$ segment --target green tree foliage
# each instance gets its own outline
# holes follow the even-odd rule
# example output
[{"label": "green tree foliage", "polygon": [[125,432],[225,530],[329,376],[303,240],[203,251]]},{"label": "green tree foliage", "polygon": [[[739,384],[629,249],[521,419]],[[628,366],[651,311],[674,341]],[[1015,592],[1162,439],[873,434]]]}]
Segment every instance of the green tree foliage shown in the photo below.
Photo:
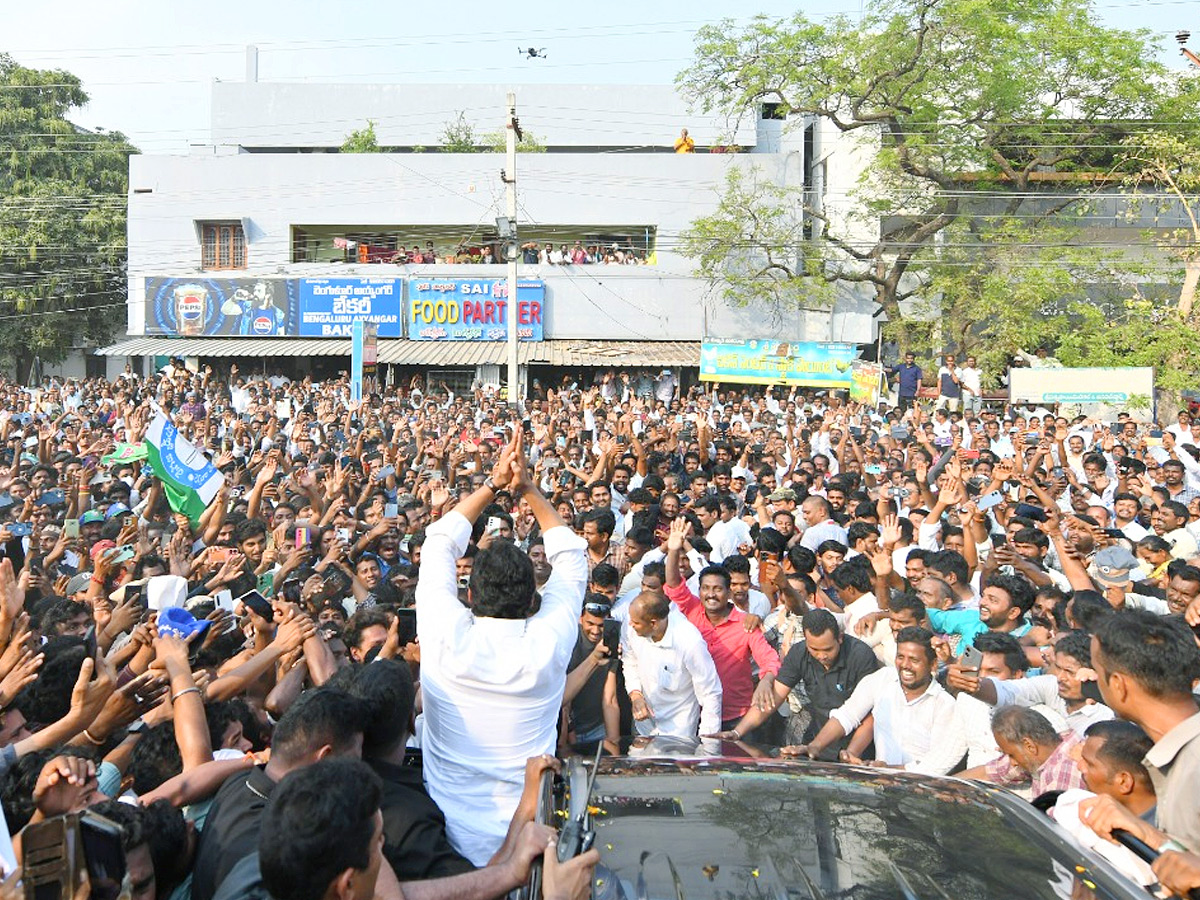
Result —
[{"label": "green tree foliage", "polygon": [[439,148],[442,152],[455,153],[472,153],[478,150],[477,141],[473,125],[467,121],[464,111],[459,111],[453,120],[446,123],[441,134]]},{"label": "green tree foliage", "polygon": [[814,243],[806,239],[803,213],[797,203],[796,192],[773,182],[759,167],[730,166],[715,210],[699,218],[681,234],[680,253],[697,261],[697,272],[717,292],[736,305],[753,303],[778,315],[799,308],[813,309],[828,306],[831,296],[829,280]]},{"label": "green tree foliage", "polygon": [[1071,326],[1060,333],[1056,356],[1066,366],[1151,366],[1156,368],[1155,386],[1172,393],[1196,387],[1196,373],[1200,371],[1200,349],[1194,326],[1185,319],[1174,305],[1138,296],[1131,299],[1102,303],[1073,304],[1070,310]]},{"label": "green tree foliage", "polygon": [[[481,145],[486,152],[506,152],[507,147],[506,142],[508,137],[503,129],[483,134],[480,138]],[[530,132],[523,130],[517,144],[517,152],[524,153],[541,153],[546,152],[546,145],[535,135]]]},{"label": "green tree foliage", "polygon": [[[1114,147],[1124,135],[1121,122],[1154,116],[1168,75],[1156,60],[1147,34],[1106,27],[1085,0],[872,0],[860,20],[841,15],[818,23],[800,14],[781,22],[761,17],[744,26],[728,21],[699,30],[694,63],[679,76],[680,89],[704,111],[722,113],[732,121],[756,113],[762,102],[779,103],[794,124],[814,120],[857,144],[871,163],[849,199],[827,207],[795,197],[819,223],[824,266],[840,280],[866,285],[894,324],[903,318],[901,303],[930,289],[928,271],[939,235],[985,207],[1002,232],[1006,221],[1023,216],[1043,172],[1093,172],[1111,167]],[[942,296],[943,310],[955,298]]]},{"label": "green tree foliage", "polygon": [[341,153],[378,153],[383,151],[378,142],[374,120],[368,120],[366,127],[351,132],[346,138],[340,148]]},{"label": "green tree foliage", "polygon": [[64,70],[31,70],[0,54],[0,360],[17,365],[18,376],[27,378],[34,356],[56,363],[74,346],[104,342],[123,329],[126,296],[125,235],[128,156],[136,151],[119,132],[88,132],[72,124],[67,117],[89,100],[78,79]]},{"label": "green tree foliage", "polygon": [[1170,129],[1139,130],[1125,139],[1122,157],[1123,167],[1128,174],[1127,182],[1139,192],[1141,202],[1133,205],[1134,212],[1150,207],[1157,213],[1182,212],[1184,225],[1153,234],[1161,250],[1183,265],[1183,277],[1179,292],[1177,307],[1183,321],[1193,319],[1197,290],[1200,284],[1200,154],[1200,123],[1182,121]]}]

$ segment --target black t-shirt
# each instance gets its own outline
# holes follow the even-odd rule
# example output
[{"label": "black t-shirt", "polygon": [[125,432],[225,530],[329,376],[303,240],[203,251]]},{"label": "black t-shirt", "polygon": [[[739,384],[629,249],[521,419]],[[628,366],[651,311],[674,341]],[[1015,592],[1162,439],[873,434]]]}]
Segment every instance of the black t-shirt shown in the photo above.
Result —
[{"label": "black t-shirt", "polygon": [[[578,734],[590,731],[604,724],[603,711],[603,695],[606,678],[612,663],[596,668],[572,702],[570,710],[571,729]],[[568,666],[568,674],[580,665],[594,650],[596,645],[588,640],[580,629]]]},{"label": "black t-shirt", "polygon": [[238,862],[258,851],[260,824],[265,805],[275,785],[260,766],[245,772],[239,772],[225,781],[217,793],[200,836],[193,868],[192,900],[211,900],[222,882]]},{"label": "black t-shirt", "polygon": [[414,766],[398,766],[378,760],[366,759],[367,763],[381,779],[383,784],[381,803],[385,841],[383,853],[401,881],[447,877],[474,871],[474,865],[455,851],[448,840],[444,814],[424,789],[421,769]]},{"label": "black t-shirt", "polygon": [[[863,642],[853,637],[845,636],[838,656],[828,671],[809,654],[805,643],[794,643],[782,663],[775,680],[791,689],[802,682],[809,701],[808,708],[812,716],[812,722],[804,738],[805,742],[811,741],[828,720],[830,712],[843,704],[863,678],[880,668],[881,664],[871,649]],[[835,753],[844,747],[848,738],[829,749]]]}]

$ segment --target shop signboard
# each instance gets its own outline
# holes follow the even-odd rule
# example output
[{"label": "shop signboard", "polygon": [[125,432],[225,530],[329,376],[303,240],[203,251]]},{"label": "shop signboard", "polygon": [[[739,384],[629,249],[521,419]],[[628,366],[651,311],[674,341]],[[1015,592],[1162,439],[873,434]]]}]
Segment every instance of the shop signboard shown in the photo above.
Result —
[{"label": "shop signboard", "polygon": [[701,346],[700,380],[739,383],[768,384],[824,388],[831,390],[844,390],[852,387],[852,371],[857,351],[856,345],[841,343],[789,342],[756,339],[739,342],[705,340]]},{"label": "shop signboard", "polygon": [[298,332],[300,336],[323,337],[351,337],[353,323],[357,321],[371,322],[377,325],[379,338],[403,338],[402,309],[403,280],[391,278],[306,278],[300,281],[299,295],[300,315]]},{"label": "shop signboard", "polygon": [[[506,279],[411,278],[408,283],[408,339],[425,341],[507,341],[508,288]],[[524,280],[518,281],[517,302],[518,339],[524,341],[540,341],[544,339],[545,287],[541,280]]]}]

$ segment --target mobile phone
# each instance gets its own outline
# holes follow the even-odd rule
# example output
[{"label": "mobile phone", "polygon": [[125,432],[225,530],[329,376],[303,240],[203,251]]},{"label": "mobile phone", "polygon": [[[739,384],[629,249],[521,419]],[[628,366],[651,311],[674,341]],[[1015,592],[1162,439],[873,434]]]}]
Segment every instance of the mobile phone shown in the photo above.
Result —
[{"label": "mobile phone", "polygon": [[504,520],[496,516],[492,516],[487,519],[484,531],[484,535],[495,537],[499,535]]},{"label": "mobile phone", "polygon": [[980,497],[976,504],[979,511],[983,512],[993,508],[1004,502],[1004,495],[999,491],[993,491]]},{"label": "mobile phone", "polygon": [[26,897],[32,900],[68,900],[81,895],[94,900],[115,900],[120,896],[126,871],[125,857],[121,844],[121,829],[110,820],[91,811],[56,817],[28,826],[22,835],[23,853],[23,877]]},{"label": "mobile phone", "polygon": [[336,531],[337,538],[341,541],[348,544],[353,540],[354,533],[352,529],[343,527],[339,527]]},{"label": "mobile phone", "polygon": [[249,609],[261,618],[271,621],[273,617],[273,609],[269,601],[258,590],[252,590],[238,597],[237,600],[242,603]]},{"label": "mobile phone", "polygon": [[80,535],[80,524],[78,519],[64,519],[63,532],[67,539],[78,539]]},{"label": "mobile phone", "polygon": [[305,549],[311,542],[311,535],[307,524],[303,525],[297,525],[295,536],[295,547],[298,549]]},{"label": "mobile phone", "polygon": [[110,549],[106,554],[107,560],[112,564],[120,564],[128,561],[134,558],[136,551],[132,545],[123,545]]},{"label": "mobile phone", "polygon": [[1044,508],[1022,503],[1017,505],[1013,511],[1014,515],[1019,517],[1033,519],[1034,521],[1045,522],[1048,518]]},{"label": "mobile phone", "polygon": [[65,505],[66,502],[65,493],[61,490],[56,489],[45,492],[39,496],[35,502],[35,505],[50,506],[56,506]]},{"label": "mobile phone", "polygon": [[217,608],[233,612],[235,606],[235,602],[230,591],[226,589],[216,592],[213,596]]},{"label": "mobile phone", "polygon": [[959,661],[960,666],[966,669],[980,670],[983,659],[983,654],[975,647],[971,645],[962,655]]},{"label": "mobile phone", "polygon": [[417,620],[415,608],[398,608],[394,613],[398,621],[398,634],[400,646],[402,647],[415,641],[417,637]]},{"label": "mobile phone", "polygon": [[980,450],[970,449],[972,450],[963,450],[962,453],[963,458],[971,460],[978,460],[980,457]]},{"label": "mobile phone", "polygon": [[618,652],[621,630],[621,624],[618,620],[612,619],[606,619],[603,623],[603,635],[602,639],[608,651],[611,660],[616,660],[618,656]]},{"label": "mobile phone", "polygon": [[395,466],[390,464],[381,468],[374,476],[375,480],[381,481],[387,478],[387,477],[395,475]]},{"label": "mobile phone", "polygon": [[214,564],[220,566],[228,562],[234,551],[232,547],[214,546],[209,551],[208,559]]},{"label": "mobile phone", "polygon": [[1092,700],[1098,703],[1103,703],[1103,698],[1097,681],[1093,680],[1088,680],[1080,682],[1080,689],[1082,697],[1086,700]]},{"label": "mobile phone", "polygon": [[883,467],[878,464],[868,464],[864,466],[864,472],[871,475],[878,476],[883,474]]},{"label": "mobile phone", "polygon": [[1161,447],[1163,443],[1163,440],[1161,436],[1156,437],[1150,436],[1145,439],[1145,443],[1147,447]]},{"label": "mobile phone", "polygon": [[389,519],[398,517],[399,512],[397,503],[391,502],[393,503],[386,503],[384,507],[384,518]]},{"label": "mobile phone", "polygon": [[87,656],[94,659],[97,653],[97,641],[94,623],[86,631],[83,637]]},{"label": "mobile phone", "polygon": [[32,534],[32,524],[27,522],[11,522],[7,527],[10,533],[15,537],[24,537]]},{"label": "mobile phone", "polygon": [[1159,429],[1153,429],[1148,432],[1148,437],[1161,439],[1163,436],[1163,431]]}]

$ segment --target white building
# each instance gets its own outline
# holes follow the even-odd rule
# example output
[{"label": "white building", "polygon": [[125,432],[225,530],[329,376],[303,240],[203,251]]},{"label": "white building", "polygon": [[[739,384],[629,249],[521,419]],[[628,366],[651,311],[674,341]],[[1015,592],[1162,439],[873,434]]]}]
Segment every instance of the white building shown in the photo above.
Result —
[{"label": "white building", "polygon": [[[496,218],[504,214],[503,153],[448,153],[437,150],[444,128],[460,111],[477,136],[504,130],[505,87],[472,85],[319,85],[258,83],[252,54],[246,83],[214,83],[211,142],[180,155],[138,155],[130,158],[128,338],[102,350],[112,369],[147,366],[168,355],[321,373],[348,367],[347,318],[315,299],[314,280],[335,279],[343,289],[375,294],[372,316],[390,313],[391,329],[380,327],[379,361],[455,380],[500,380],[504,340],[431,340],[412,313],[418,283],[441,279],[504,279],[503,265],[442,264],[458,248],[499,250]],[[532,377],[559,377],[563,370],[620,365],[696,368],[701,339],[873,342],[872,300],[846,292],[828,312],[794,312],[782,318],[763,309],[731,306],[692,275],[693,263],[677,253],[680,233],[714,206],[728,166],[756,165],[771,178],[845,196],[857,173],[839,170],[811,128],[784,129],[767,111],[733,129],[739,153],[719,152],[725,121],[690,113],[672,88],[653,86],[532,86],[516,88],[519,121],[548,151],[518,154],[518,241],[619,249],[650,264],[520,265],[520,279],[542,282],[542,340],[522,341],[520,359]],[[396,152],[349,154],[336,152],[349,133],[373,121],[379,145]],[[241,313],[260,280],[272,283],[278,320]],[[433,243],[439,263],[410,265],[396,252]],[[693,154],[675,154],[672,144],[685,126],[698,144]]]}]

